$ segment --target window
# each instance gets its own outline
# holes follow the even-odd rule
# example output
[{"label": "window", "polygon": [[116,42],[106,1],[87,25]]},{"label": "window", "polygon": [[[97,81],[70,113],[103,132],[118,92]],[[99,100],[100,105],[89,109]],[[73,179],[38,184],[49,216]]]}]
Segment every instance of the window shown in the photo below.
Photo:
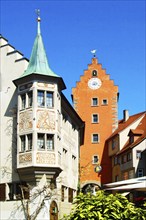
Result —
[{"label": "window", "polygon": [[21,109],[25,109],[26,105],[26,95],[24,94],[22,95],[21,96]]},{"label": "window", "polygon": [[132,153],[130,152],[128,153],[127,154],[127,161],[133,160],[132,159]]},{"label": "window", "polygon": [[28,135],[24,135],[20,136],[21,143],[21,147],[20,151],[23,152],[32,150],[32,134],[26,134]]},{"label": "window", "polygon": [[94,155],[92,161],[93,164],[97,164],[99,160],[99,156],[98,155]]},{"label": "window", "polygon": [[61,200],[63,203],[64,199],[64,186],[62,184],[61,189]]},{"label": "window", "polygon": [[13,183],[8,183],[9,191],[9,200],[20,200],[22,197],[22,190],[23,192],[23,199],[28,199],[29,197],[29,187],[28,189],[25,183],[11,182]]},{"label": "window", "polygon": [[38,90],[38,97],[37,98],[38,102],[38,106],[41,107],[50,107],[48,108],[53,107],[54,103],[53,102],[53,92],[44,91],[40,90]]},{"label": "window", "polygon": [[144,176],[144,170],[142,169],[138,169],[137,174],[138,177],[140,177]]},{"label": "window", "polygon": [[52,150],[54,149],[54,135],[50,134],[44,134],[38,133],[38,138],[37,143],[39,151],[40,150],[49,150],[47,151]]},{"label": "window", "polygon": [[97,76],[97,70],[93,70],[92,72],[92,76]]},{"label": "window", "polygon": [[31,107],[32,105],[32,99],[33,101],[32,96],[32,91],[28,93],[28,107]]},{"label": "window", "polygon": [[98,98],[92,98],[92,106],[97,106],[98,104]]},{"label": "window", "polygon": [[53,107],[53,93],[51,92],[47,92],[46,97],[46,106],[49,107]]},{"label": "window", "polygon": [[141,150],[137,150],[136,153],[136,159],[141,159]]},{"label": "window", "polygon": [[68,188],[68,202],[71,203],[73,202],[73,189],[72,188]]},{"label": "window", "polygon": [[97,134],[93,134],[92,137],[92,143],[98,143],[99,141],[99,135]]},{"label": "window", "polygon": [[25,135],[24,135],[20,137],[21,139],[21,152],[24,152],[26,150],[26,146]]},{"label": "window", "polygon": [[114,139],[112,139],[112,150],[114,150],[116,146],[116,140]]},{"label": "window", "polygon": [[53,150],[54,148],[54,139],[53,141],[54,136],[49,134],[47,134],[47,139],[46,143],[47,147],[47,150]]},{"label": "window", "polygon": [[107,105],[108,103],[107,99],[103,99],[102,101],[102,105]]},{"label": "window", "polygon": [[131,135],[129,138],[129,140],[130,144],[134,142],[134,135]]},{"label": "window", "polygon": [[122,156],[122,163],[126,163],[127,161],[127,155],[126,154]]},{"label": "window", "polygon": [[27,136],[28,146],[28,150],[32,150],[32,134],[28,134]]},{"label": "window", "polygon": [[1,184],[0,185],[0,201],[5,201],[6,199],[6,185],[7,184],[3,183]]},{"label": "window", "polygon": [[38,134],[38,138],[37,143],[39,151],[40,150],[45,149],[45,135],[43,134]]},{"label": "window", "polygon": [[37,98],[38,102],[38,106],[42,107],[42,105],[43,107],[45,103],[44,102],[44,91],[38,91],[38,97]]},{"label": "window", "polygon": [[98,114],[93,114],[92,117],[92,123],[98,123]]},{"label": "window", "polygon": [[33,99],[32,92],[31,90],[30,92],[23,94],[20,95],[21,99],[20,110],[21,108],[21,110],[32,106]]},{"label": "window", "polygon": [[114,158],[114,165],[117,165],[118,163],[118,157],[116,155]]}]

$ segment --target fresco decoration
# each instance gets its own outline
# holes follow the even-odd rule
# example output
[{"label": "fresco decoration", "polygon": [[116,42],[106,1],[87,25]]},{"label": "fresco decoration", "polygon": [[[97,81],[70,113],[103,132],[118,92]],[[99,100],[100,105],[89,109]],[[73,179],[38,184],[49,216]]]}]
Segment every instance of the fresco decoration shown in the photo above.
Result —
[{"label": "fresco decoration", "polygon": [[53,153],[48,153],[44,152],[43,154],[43,152],[39,152],[38,154],[37,152],[36,159],[36,163],[41,164],[47,164],[52,165],[50,164],[54,165],[55,163],[55,154]]},{"label": "fresco decoration", "polygon": [[19,114],[19,131],[25,131],[29,129],[32,129],[33,124],[32,123],[32,110],[28,111],[22,112]]},{"label": "fresco decoration", "polygon": [[55,130],[55,112],[50,111],[46,110],[38,110],[37,113],[37,128],[44,130]]},{"label": "fresco decoration", "polygon": [[26,153],[24,154],[20,154],[19,157],[19,163],[33,162],[32,161],[32,153]]},{"label": "fresco decoration", "polygon": [[49,88],[54,89],[55,87],[55,85],[54,84],[42,83],[38,82],[40,83],[37,83],[38,88],[39,87],[47,88],[51,89]]}]

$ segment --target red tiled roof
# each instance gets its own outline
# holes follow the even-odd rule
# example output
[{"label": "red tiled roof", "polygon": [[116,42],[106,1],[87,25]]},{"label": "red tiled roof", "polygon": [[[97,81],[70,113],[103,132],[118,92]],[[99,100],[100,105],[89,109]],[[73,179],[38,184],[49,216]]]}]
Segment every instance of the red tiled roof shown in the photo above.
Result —
[{"label": "red tiled roof", "polygon": [[108,140],[112,138],[114,136],[118,134],[123,130],[129,126],[131,124],[138,119],[143,115],[146,114],[146,112],[142,112],[131,116],[130,115],[127,121],[124,121],[124,119],[120,120],[118,124],[118,127],[108,139]]},{"label": "red tiled roof", "polygon": [[129,139],[127,142],[121,150],[122,151],[120,151],[117,153],[118,155],[124,152],[125,151],[126,151],[134,147],[146,138],[146,112],[145,115],[141,122],[140,123],[137,127],[137,128],[132,130],[133,134],[138,134],[139,137],[132,143],[129,142]]}]

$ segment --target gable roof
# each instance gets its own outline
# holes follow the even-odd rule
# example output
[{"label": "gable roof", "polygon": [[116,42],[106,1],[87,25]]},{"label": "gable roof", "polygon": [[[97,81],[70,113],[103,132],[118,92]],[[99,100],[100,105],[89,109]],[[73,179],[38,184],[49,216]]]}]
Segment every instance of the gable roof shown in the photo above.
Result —
[{"label": "gable roof", "polygon": [[136,129],[133,129],[131,130],[133,135],[138,137],[137,138],[137,139],[131,143],[130,144],[129,139],[124,146],[117,154],[118,155],[128,150],[133,148],[139,144],[145,139],[146,139],[146,112],[143,118],[139,124]]},{"label": "gable roof", "polygon": [[130,116],[129,117],[126,121],[124,119],[120,120],[119,119],[118,127],[107,140],[111,139],[112,138],[117,135],[129,126],[137,120],[143,115],[146,114],[145,110],[144,112],[138,113],[134,115]]}]

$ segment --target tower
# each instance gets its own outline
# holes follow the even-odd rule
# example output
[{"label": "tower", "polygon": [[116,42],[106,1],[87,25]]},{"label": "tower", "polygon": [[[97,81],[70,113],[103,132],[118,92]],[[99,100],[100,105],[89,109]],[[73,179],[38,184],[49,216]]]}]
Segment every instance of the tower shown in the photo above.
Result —
[{"label": "tower", "polygon": [[32,184],[36,184],[42,178],[43,174],[46,174],[48,182],[50,182],[56,178],[62,170],[59,161],[58,150],[56,146],[60,146],[60,128],[61,124],[59,123],[61,120],[61,105],[60,92],[66,88],[63,79],[54,73],[49,67],[47,58],[41,34],[40,27],[41,18],[38,15],[37,23],[38,21],[37,34],[34,43],[28,67],[20,77],[13,81],[18,89],[18,101],[17,124],[17,168],[21,181],[26,181]]},{"label": "tower", "polygon": [[118,101],[118,86],[114,85],[114,81],[110,79],[110,77],[102,67],[102,66],[98,61],[95,55],[92,59],[92,63],[88,65],[88,69],[84,71],[84,75],[81,76],[79,81],[76,83],[76,87],[72,88],[72,93],[74,108],[85,123],[85,130],[84,143],[80,149],[80,180],[81,186],[83,191],[94,190],[99,186],[100,187],[103,183],[111,181],[111,162],[108,156],[108,150],[105,144],[106,139],[108,138],[117,127],[118,123],[118,112],[117,114],[118,109],[117,105]]},{"label": "tower", "polygon": [[[79,146],[83,143],[84,123],[66,98],[62,92],[66,87],[62,78],[51,70],[46,54],[40,29],[40,24],[41,20],[38,15],[37,24],[37,33],[32,50],[32,53],[29,61],[18,51],[12,46],[8,42],[4,37],[0,36],[1,67],[0,80],[0,144],[0,206],[2,219],[8,219],[13,215],[13,219],[25,218],[25,211],[29,211],[28,215],[37,215],[38,219],[52,219],[60,217],[70,212],[72,205],[73,199],[76,195],[78,185],[79,155]],[[20,206],[20,200],[29,198],[29,207]],[[27,193],[23,193],[21,189],[28,186]],[[52,190],[49,197],[48,189]],[[31,200],[34,195],[35,202]],[[43,191],[47,186],[47,192]]]}]

